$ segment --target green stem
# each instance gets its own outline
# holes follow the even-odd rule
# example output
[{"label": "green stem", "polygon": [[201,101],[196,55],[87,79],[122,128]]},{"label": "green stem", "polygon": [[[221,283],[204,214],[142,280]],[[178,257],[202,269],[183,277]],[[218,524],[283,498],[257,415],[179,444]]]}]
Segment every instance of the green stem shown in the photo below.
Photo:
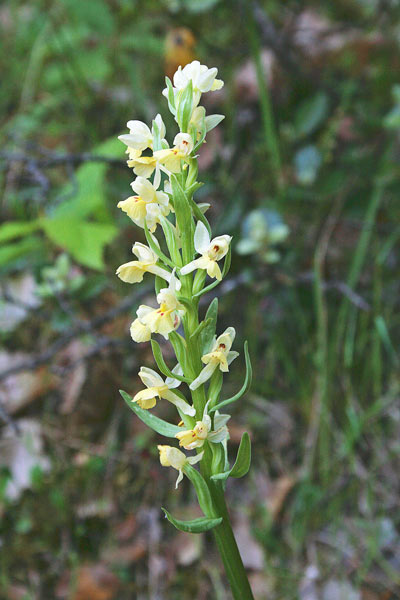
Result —
[{"label": "green stem", "polygon": [[[201,471],[209,489],[216,516],[220,516],[224,519],[221,524],[213,529],[215,540],[225,568],[227,577],[231,588],[234,600],[254,600],[243,564],[232,529],[221,482],[213,482],[210,478],[212,471],[212,453],[210,447],[205,443],[204,450],[204,455],[201,465]],[[198,308],[198,299],[193,298],[193,276],[190,274],[182,278],[182,284],[181,295],[189,302],[183,322],[189,362],[191,369],[197,376],[202,368],[201,355],[201,349],[196,341],[190,338],[199,327]],[[206,401],[205,385],[201,385],[197,390],[192,391],[193,404],[196,409],[196,417],[201,420]],[[182,255],[188,259],[192,258],[192,252],[190,235],[182,236]],[[191,186],[197,175],[197,161],[193,160],[190,165],[189,175],[186,181],[186,188]]]},{"label": "green stem", "polygon": [[225,568],[227,577],[235,600],[254,600],[245,569],[237,545],[232,529],[222,487],[220,483],[210,482],[209,485],[212,499],[218,515],[223,517],[223,522],[212,530]]}]

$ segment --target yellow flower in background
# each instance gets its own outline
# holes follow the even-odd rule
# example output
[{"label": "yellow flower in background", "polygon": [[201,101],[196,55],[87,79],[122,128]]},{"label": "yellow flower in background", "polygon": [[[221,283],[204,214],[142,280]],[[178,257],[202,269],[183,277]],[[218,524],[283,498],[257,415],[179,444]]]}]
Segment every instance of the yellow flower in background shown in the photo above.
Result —
[{"label": "yellow flower in background", "polygon": [[167,467],[172,467],[178,470],[179,474],[176,483],[175,487],[176,489],[183,478],[183,469],[186,463],[189,463],[191,465],[198,463],[203,457],[203,452],[200,453],[193,457],[187,457],[183,452],[176,448],[166,445],[158,445],[158,449],[160,454],[160,462],[162,466]]},{"label": "yellow flower in background", "polygon": [[235,337],[235,329],[232,327],[228,327],[224,333],[222,334],[214,341],[211,352],[206,354],[201,358],[202,362],[206,365],[195,380],[189,386],[191,390],[195,390],[209,379],[218,367],[223,372],[228,372],[230,363],[240,354],[237,351],[230,351]]},{"label": "yellow flower in background", "polygon": [[180,274],[185,275],[197,269],[205,269],[210,277],[222,280],[222,274],[219,265],[216,263],[225,256],[229,249],[229,245],[231,240],[231,236],[225,235],[219,236],[211,240],[207,229],[201,221],[198,221],[195,232],[194,241],[195,249],[202,256],[192,261],[180,269]]},{"label": "yellow flower in background", "polygon": [[172,391],[180,385],[180,381],[172,378],[168,378],[164,381],[158,373],[147,367],[140,367],[139,376],[146,389],[139,391],[131,401],[136,402],[140,407],[146,410],[152,408],[156,405],[157,399],[165,399],[173,404],[184,414],[191,416],[195,416],[195,409],[184,400]]},{"label": "yellow flower in background", "polygon": [[181,320],[181,316],[184,312],[184,307],[179,302],[176,295],[176,291],[180,288],[180,283],[173,272],[170,276],[169,287],[161,289],[157,297],[157,301],[160,306],[156,309],[146,305],[140,305],[137,311],[137,319],[132,323],[130,331],[132,339],[137,342],[150,341],[152,333],[157,333],[162,335],[168,340],[168,334],[175,330],[179,325]]},{"label": "yellow flower in background", "polygon": [[158,221],[155,215],[161,215],[166,216],[170,213],[169,199],[167,194],[161,191],[157,191],[157,187],[145,178],[139,175],[131,185],[132,189],[138,195],[131,196],[127,199],[119,202],[117,206],[127,214],[136,225],[143,228],[146,220],[150,231],[155,231]]},{"label": "yellow flower in background", "polygon": [[191,430],[184,430],[176,434],[175,436],[179,441],[179,445],[187,450],[192,450],[203,446],[206,440],[213,443],[218,443],[223,441],[228,438],[229,434],[226,424],[231,415],[219,414],[217,410],[214,417],[214,429],[212,432],[212,421],[207,411],[208,405],[208,401],[207,403],[201,421],[197,421],[195,427]]},{"label": "yellow flower in background", "polygon": [[161,277],[169,282],[171,278],[171,274],[164,268],[157,265],[158,257],[151,249],[142,243],[136,242],[132,248],[132,252],[139,260],[129,262],[122,265],[117,269],[116,273],[121,280],[128,283],[138,283],[142,281],[145,273],[148,272]]}]

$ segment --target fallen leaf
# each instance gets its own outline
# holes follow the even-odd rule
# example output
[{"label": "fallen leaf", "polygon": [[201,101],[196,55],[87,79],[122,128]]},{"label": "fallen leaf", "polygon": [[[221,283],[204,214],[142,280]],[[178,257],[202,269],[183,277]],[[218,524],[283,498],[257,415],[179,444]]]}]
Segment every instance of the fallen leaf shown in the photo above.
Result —
[{"label": "fallen leaf", "polygon": [[101,563],[94,565],[88,565],[80,567],[76,575],[76,582],[74,586],[74,591],[70,597],[70,600],[112,600],[117,598],[116,594],[119,587],[119,580],[110,570],[106,565]]},{"label": "fallen leaf", "polygon": [[[0,401],[4,408],[8,414],[14,414],[53,387],[55,380],[50,374],[46,367],[41,367],[34,371],[27,371],[11,375],[0,382]],[[0,373],[4,372],[18,364],[34,358],[32,356],[21,352],[11,353],[0,351]]]}]

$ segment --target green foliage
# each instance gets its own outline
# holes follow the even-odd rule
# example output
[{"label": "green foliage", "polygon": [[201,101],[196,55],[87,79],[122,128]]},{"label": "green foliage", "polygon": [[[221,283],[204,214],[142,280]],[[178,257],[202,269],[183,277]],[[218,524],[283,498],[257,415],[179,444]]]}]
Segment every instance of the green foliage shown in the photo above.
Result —
[{"label": "green foliage", "polygon": [[120,394],[129,408],[149,427],[161,435],[168,437],[174,438],[176,434],[182,430],[177,426],[173,425],[153,415],[150,411],[140,408],[137,403],[133,402],[131,396],[122,390],[120,390]]},{"label": "green foliage", "polygon": [[166,509],[162,508],[163,512],[170,523],[175,526],[178,530],[189,533],[202,533],[210,530],[222,523],[222,517],[218,518],[211,518],[203,517],[191,520],[183,521],[184,520],[175,519]]}]

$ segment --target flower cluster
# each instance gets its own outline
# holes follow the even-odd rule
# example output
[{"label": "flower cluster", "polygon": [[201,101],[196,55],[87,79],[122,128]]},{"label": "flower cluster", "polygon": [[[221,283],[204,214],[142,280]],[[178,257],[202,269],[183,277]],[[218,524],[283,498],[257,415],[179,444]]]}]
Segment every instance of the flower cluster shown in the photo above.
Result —
[{"label": "flower cluster", "polygon": [[[229,435],[226,424],[229,417],[216,411],[218,378],[229,369],[229,365],[239,354],[231,350],[236,331],[230,326],[218,338],[215,334],[215,319],[206,319],[200,324],[198,320],[198,303],[208,276],[214,286],[221,281],[229,266],[231,235],[212,236],[210,227],[204,214],[209,205],[196,204],[192,196],[198,187],[196,152],[203,142],[207,133],[224,118],[220,115],[208,115],[200,102],[203,93],[219,90],[224,83],[216,78],[217,71],[194,61],[177,71],[163,92],[180,131],[174,136],[172,147],[168,144],[166,128],[160,114],[156,116],[150,127],[139,120],[127,121],[129,133],[118,137],[127,146],[128,164],[136,176],[131,185],[134,194],[119,202],[118,206],[139,227],[143,229],[147,244],[136,242],[131,250],[137,259],[119,266],[116,273],[122,281],[132,284],[141,282],[147,272],[156,277],[156,306],[140,305],[130,329],[132,339],[138,343],[151,341],[157,364],[165,379],[152,369],[142,366],[138,374],[145,388],[137,393],[131,401],[138,411],[146,411],[155,407],[157,400],[163,399],[175,405],[181,419],[174,435],[181,447],[188,451],[202,449],[195,457],[187,457],[180,449],[164,445],[159,446],[161,465],[171,466],[179,471],[178,483],[182,479],[185,465],[191,465],[201,460],[206,446],[222,444],[225,454],[218,467],[223,471],[226,461],[226,441]],[[178,363],[171,372],[166,365],[156,338],[157,333],[170,341],[175,351]],[[187,384],[191,393],[191,402],[177,389],[183,382]],[[161,230],[165,239],[161,241],[155,236]]]}]

